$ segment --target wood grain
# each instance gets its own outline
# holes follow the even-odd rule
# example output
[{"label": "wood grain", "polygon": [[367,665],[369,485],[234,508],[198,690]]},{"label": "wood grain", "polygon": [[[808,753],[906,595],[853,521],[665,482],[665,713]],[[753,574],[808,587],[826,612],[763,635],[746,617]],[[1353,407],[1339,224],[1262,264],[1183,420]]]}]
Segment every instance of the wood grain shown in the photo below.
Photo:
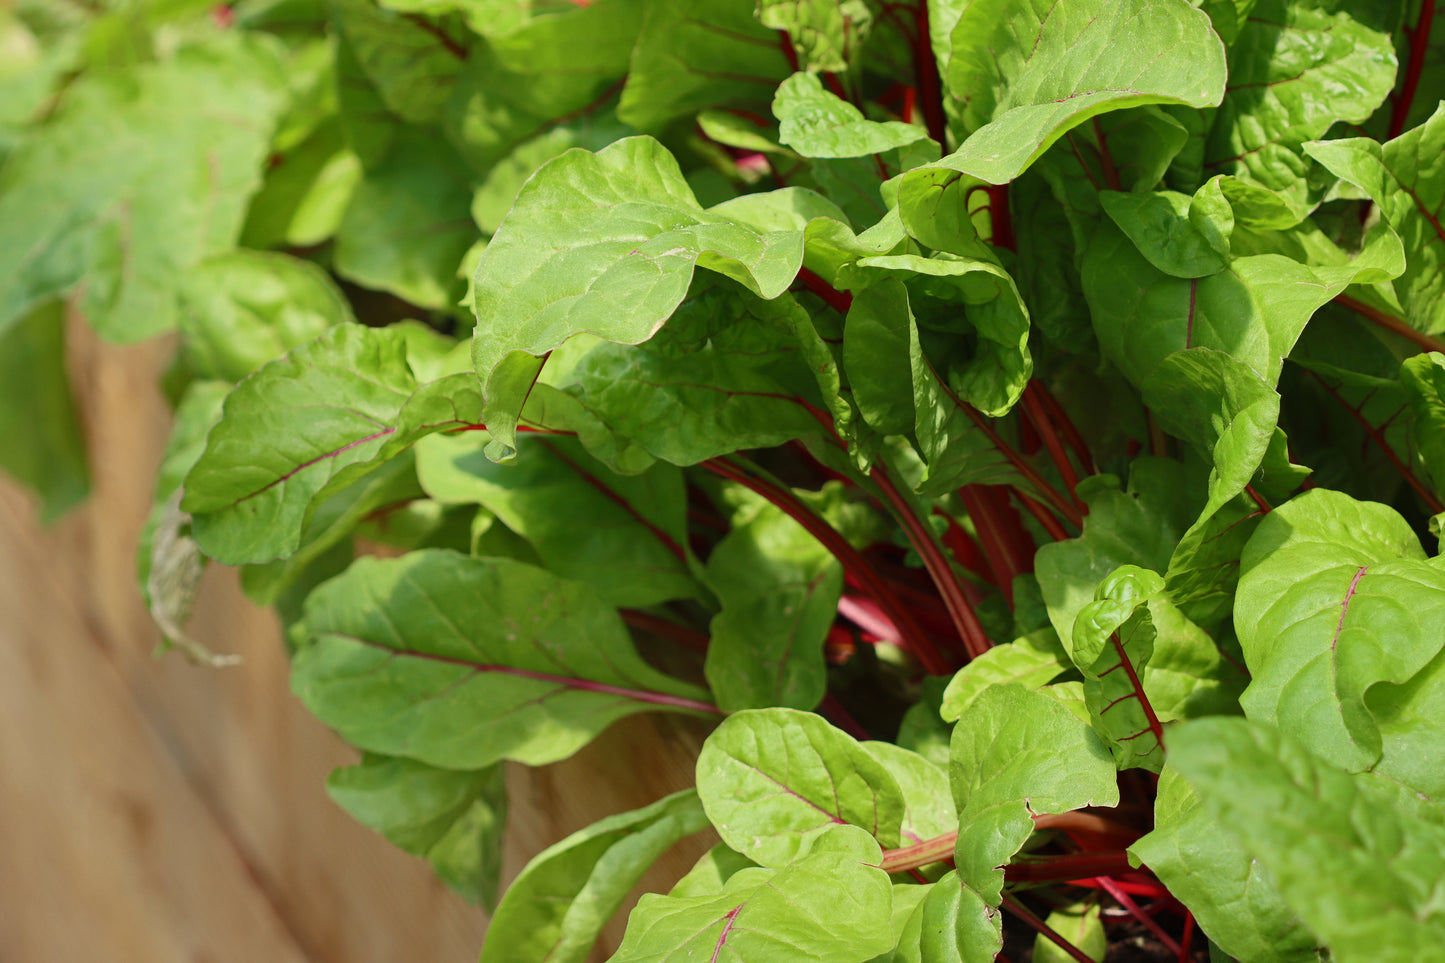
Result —
[{"label": "wood grain", "polygon": [[[208,670],[152,654],[158,638],[135,587],[133,555],[169,423],[169,412],[156,386],[171,351],[165,342],[129,347],[103,346],[71,319],[71,363],[95,477],[93,498],[50,530],[39,528],[32,497],[0,477],[0,962],[13,963],[83,960],[213,963],[237,961],[356,963],[422,959],[444,963],[475,960],[485,932],[485,915],[437,883],[424,863],[395,849],[333,805],[323,789],[327,772],[358,757],[291,697],[276,621],[242,597],[235,572],[212,566],[203,583],[191,633],[219,651],[242,654],[241,666]],[[707,729],[692,720],[653,716],[624,720],[571,760],[537,770],[509,769],[511,812],[503,874],[510,879],[533,853],[602,816],[643,805],[692,781],[692,762]],[[684,844],[643,883],[666,888],[712,840],[699,838]],[[622,932],[620,919],[610,929],[594,959],[603,960]]]}]

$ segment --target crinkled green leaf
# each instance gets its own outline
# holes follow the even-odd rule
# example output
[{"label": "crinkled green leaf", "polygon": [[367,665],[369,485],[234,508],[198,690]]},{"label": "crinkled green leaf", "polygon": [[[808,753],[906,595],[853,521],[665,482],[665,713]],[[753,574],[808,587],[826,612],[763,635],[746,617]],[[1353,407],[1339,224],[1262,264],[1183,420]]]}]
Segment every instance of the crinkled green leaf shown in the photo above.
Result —
[{"label": "crinkled green leaf", "polygon": [[821,341],[807,312],[788,294],[766,302],[728,282],[712,285],[694,284],[692,296],[679,307],[665,328],[642,346],[603,344],[591,350],[574,369],[575,386],[570,389],[598,419],[664,461],[686,466],[743,449],[772,447],[821,432],[821,425],[808,406],[824,407],[819,382],[838,377],[827,345]]},{"label": "crinkled green leaf", "polygon": [[[1438,558],[1427,559],[1414,532],[1393,509],[1323,489],[1311,489],[1269,513],[1243,550],[1234,621],[1253,680],[1241,700],[1250,719],[1272,723],[1298,738],[1307,738],[1313,750],[1333,764],[1355,772],[1368,768],[1391,775],[1430,795],[1445,789],[1439,770],[1421,766],[1419,757],[1445,759],[1445,729],[1427,719],[1409,720],[1411,699],[1431,699],[1429,690],[1401,689],[1440,654],[1445,641],[1438,629],[1445,617],[1445,567]],[[1379,702],[1405,718],[1385,742],[1373,708]]]},{"label": "crinkled green leaf", "polygon": [[708,824],[694,790],[683,790],[637,810],[607,817],[558,842],[533,858],[509,887],[488,928],[479,963],[579,963],[587,958],[602,928],[615,913],[630,890],[659,857],[681,839],[705,829]]},{"label": "crinkled green leaf", "polygon": [[1271,884],[1259,862],[1201,805],[1199,797],[1172,764],[1167,764],[1160,778],[1153,831],[1133,844],[1129,849],[1191,910],[1205,935],[1233,958],[1264,963],[1315,963],[1319,958],[1318,942]]},{"label": "crinkled green leaf", "polygon": [[1206,16],[1183,2],[1080,0],[1012,2],[992,0],[965,5],[952,33],[952,54],[947,67],[946,81],[954,96],[965,103],[961,121],[969,136],[940,165],[998,185],[1014,179],[1068,130],[1104,112],[1147,104],[1182,104],[1201,108],[1219,103],[1225,87],[1225,53]]},{"label": "crinkled green leaf", "polygon": [[723,0],[649,0],[619,110],[619,118],[642,131],[655,131],[676,118],[704,108],[743,109],[765,116],[772,89],[792,72],[779,42],[779,34],[757,22],[754,4]]},{"label": "crinkled green leaf", "polygon": [[876,23],[874,11],[866,0],[758,0],[757,17],[761,25],[784,32],[791,41],[801,67],[809,71],[842,73],[848,69],[866,43]]},{"label": "crinkled green leaf", "polygon": [[1254,720],[1218,718],[1194,721],[1177,729],[1171,735],[1170,761],[1197,791],[1206,810],[1259,862],[1265,876],[1341,962],[1418,960],[1423,948],[1445,944],[1445,872],[1445,827],[1383,801],[1364,787],[1364,776],[1352,777],[1306,749],[1304,743]]},{"label": "crinkled green leaf", "polygon": [[66,371],[65,346],[65,310],[58,301],[34,309],[8,327],[0,325],[0,439],[0,469],[31,488],[41,498],[41,520],[51,522],[86,497],[89,491],[86,448]]},{"label": "crinkled green leaf", "polygon": [[885,766],[856,741],[814,714],[773,707],[733,713],[707,740],[697,762],[697,787],[707,813],[725,843],[764,866],[782,867],[800,855],[818,835],[845,825],[859,826],[885,847],[897,847],[905,805],[899,785]]},{"label": "crinkled green leaf", "polygon": [[465,213],[472,194],[469,173],[454,151],[436,141],[435,135],[409,129],[397,137],[385,159],[365,172],[353,195],[337,231],[334,264],[337,274],[366,287],[388,291],[410,302],[428,308],[451,307],[462,293],[457,268],[479,234]]},{"label": "crinkled green leaf", "polygon": [[987,689],[963,712],[955,726],[951,749],[950,778],[960,817],[955,856],[959,882],[967,891],[955,914],[959,945],[967,948],[965,960],[990,960],[1001,946],[1001,930],[996,908],[1001,900],[1004,866],[1017,854],[1033,831],[1032,815],[1067,812],[1088,805],[1111,806],[1117,803],[1116,769],[1107,749],[1090,728],[1052,698],[1011,683]]},{"label": "crinkled green leaf", "polygon": [[354,321],[350,305],[327,273],[309,262],[281,254],[241,249],[207,259],[189,270],[182,281],[180,326],[186,355],[199,377],[238,381],[271,360],[316,337],[335,324]]},{"label": "crinkled green leaf", "polygon": [[1336,175],[1364,189],[1379,207],[1382,217],[1403,241],[1407,262],[1404,272],[1393,284],[1408,323],[1418,330],[1433,334],[1445,333],[1445,230],[1442,226],[1442,211],[1445,207],[1445,105],[1441,105],[1425,123],[1382,145],[1366,138],[1318,142],[1305,145],[1305,151]]},{"label": "crinkled green leaf", "polygon": [[1309,162],[1299,153],[1302,143],[1322,136],[1335,122],[1363,123],[1387,97],[1394,83],[1397,59],[1389,36],[1362,23],[1349,4],[1315,2],[1311,0],[1259,0],[1239,29],[1239,35],[1229,48],[1229,85],[1209,132],[1204,158],[1209,173],[1231,173],[1277,192],[1291,207],[1297,223],[1323,195],[1309,184]]},{"label": "crinkled green leaf", "polygon": [[381,833],[397,847],[431,862],[440,877],[469,900],[494,908],[501,869],[502,834],[506,821],[506,795],[500,766],[477,771],[440,769],[413,760],[367,754],[358,765],[333,770],[326,783],[330,798],[359,821]]},{"label": "crinkled green leaf", "polygon": [[681,474],[670,466],[658,465],[639,475],[620,476],[587,456],[573,439],[531,437],[521,443],[516,465],[498,466],[483,455],[485,440],[466,436],[431,435],[418,446],[418,473],[427,492],[446,503],[480,503],[533,545],[544,565],[556,575],[588,583],[616,606],[647,606],[671,599],[699,596],[703,592],[690,572],[686,553],[686,504]]},{"label": "crinkled green leaf", "polygon": [[843,582],[843,569],[834,556],[781,510],[768,506],[745,524],[734,526],[709,556],[705,579],[723,607],[712,619],[705,671],[719,706],[726,711],[777,706],[809,710],[819,705],[828,684],[822,645],[834,621]]},{"label": "crinkled green leaf", "polygon": [[181,48],[171,59],[81,78],[72,86],[58,111],[14,148],[0,174],[0,329],[84,279],[80,308],[97,331],[110,340],[135,341],[169,330],[176,320],[175,287],[187,268],[209,255],[231,249],[240,231],[248,198],[260,184],[260,169],[283,98],[275,47],[255,35],[232,32]]},{"label": "crinkled green leaf", "polygon": [[[557,4],[552,10],[532,10],[527,20],[508,29],[501,25],[508,13],[491,11],[488,38],[469,56],[447,110],[447,128],[465,159],[480,173],[493,177],[496,165],[532,138],[552,137],[558,124],[585,126],[587,120],[613,104],[626,72],[644,15],[641,0],[596,0],[587,4]],[[522,175],[523,180],[541,160],[561,152],[561,148],[538,158]],[[587,146],[601,147],[629,129]],[[584,146],[579,140],[561,146]]]},{"label": "crinkled green leaf", "polygon": [[[399,330],[340,325],[264,367],[237,387],[226,401],[222,419],[209,436],[206,449],[188,475],[182,509],[193,514],[196,537],[208,555],[227,564],[268,561],[293,554],[301,544],[303,531],[320,503],[428,433],[476,420],[474,384],[469,398],[451,390],[470,386],[443,379],[419,390],[406,362],[406,341]],[[458,402],[471,410],[457,411]]]},{"label": "crinkled green leaf", "polygon": [[637,344],[650,338],[683,300],[697,264],[736,279],[762,298],[777,298],[793,280],[802,264],[802,231],[761,233],[707,213],[699,206],[672,156],[655,139],[640,137],[620,140],[598,152],[570,151],[543,166],[521,191],[511,213],[481,256],[476,273],[473,356],[486,400],[484,416],[492,435],[492,456],[510,459],[515,421],[545,356],[569,338],[585,332],[619,343]]},{"label": "crinkled green leaf", "polygon": [[411,758],[445,768],[482,768],[504,758],[537,765],[566,758],[616,720],[643,711],[713,712],[702,690],[655,671],[636,653],[620,617],[591,588],[509,559],[469,557],[446,551],[426,550],[393,559],[360,558],[341,576],[311,592],[301,634],[307,640],[293,661],[292,688],[310,710],[349,741],[369,751]]},{"label": "crinkled green leaf", "polygon": [[1095,601],[1084,607],[1075,619],[1069,655],[1084,677],[1084,697],[1094,724],[1093,731],[1105,739],[1120,769],[1139,767],[1158,773],[1163,766],[1163,748],[1159,736],[1159,724],[1143,682],[1144,670],[1152,656],[1156,634],[1148,603],[1163,592],[1164,581],[1157,573],[1135,566],[1122,566],[1103,580],[1095,592]]},{"label": "crinkled green leaf", "polygon": [[440,122],[454,85],[468,58],[469,33],[421,15],[399,12],[361,0],[329,0],[335,28],[345,40],[358,65],[377,90],[387,109],[408,123],[424,125]]},{"label": "crinkled green leaf", "polygon": [[875,843],[854,826],[848,832],[838,834],[828,847],[820,847],[777,869],[740,869],[729,878],[721,894],[688,897],[644,895],[630,917],[627,934],[610,963],[682,963],[697,960],[729,961],[806,959],[815,963],[862,963],[893,947],[891,920],[892,883],[873,861],[881,857]]},{"label": "crinkled green leaf", "polygon": [[880,122],[867,120],[858,108],[823,88],[821,80],[814,74],[799,71],[779,86],[772,105],[773,112],[780,122],[780,142],[807,157],[834,158],[855,157],[876,154],[927,138],[927,132],[920,127],[896,121]]}]

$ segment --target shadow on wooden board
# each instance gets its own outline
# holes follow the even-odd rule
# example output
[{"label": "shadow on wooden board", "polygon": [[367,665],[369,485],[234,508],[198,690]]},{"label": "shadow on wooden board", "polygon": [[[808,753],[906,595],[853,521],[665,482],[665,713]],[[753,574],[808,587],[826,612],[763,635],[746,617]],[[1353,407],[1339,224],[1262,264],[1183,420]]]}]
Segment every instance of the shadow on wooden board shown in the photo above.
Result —
[{"label": "shadow on wooden board", "polygon": [[[92,498],[49,530],[39,527],[33,497],[0,478],[0,962],[17,963],[97,960],[145,963],[373,963],[418,960],[440,963],[476,960],[487,918],[436,881],[426,866],[353,821],[325,795],[325,775],[358,757],[290,696],[276,620],[241,596],[234,572],[213,566],[205,578],[192,630],[218,651],[242,654],[241,666],[210,670],[151,654],[159,638],[135,589],[133,555],[170,417],[155,384],[170,351],[163,342],[129,347],[100,346],[81,325],[71,324],[71,360],[94,476]],[[691,765],[705,731],[686,719],[635,717],[619,724],[573,759],[537,771],[514,767],[507,778],[513,801],[503,874],[513,877],[530,855],[600,817],[646,804],[691,782]],[[642,885],[663,888],[690,865],[709,840],[681,846]],[[621,935],[615,921],[594,958],[602,961]]]}]

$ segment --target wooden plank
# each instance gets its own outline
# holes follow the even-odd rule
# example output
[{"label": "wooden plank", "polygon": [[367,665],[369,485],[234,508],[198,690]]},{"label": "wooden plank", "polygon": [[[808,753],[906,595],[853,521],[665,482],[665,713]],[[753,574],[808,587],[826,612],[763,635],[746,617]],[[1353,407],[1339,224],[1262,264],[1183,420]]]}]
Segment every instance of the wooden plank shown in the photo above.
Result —
[{"label": "wooden plank", "polygon": [[[274,618],[241,596],[235,573],[213,566],[203,584],[192,632],[219,650],[243,654],[243,665],[225,670],[199,669],[176,657],[152,658],[158,638],[134,584],[133,546],[146,513],[170,415],[155,385],[170,353],[164,342],[125,348],[100,345],[81,325],[71,325],[72,361],[96,478],[93,499],[54,529],[39,531],[27,498],[0,481],[0,646],[26,667],[0,679],[0,719],[10,723],[0,744],[0,901],[0,958],[9,963],[85,958],[76,947],[112,944],[124,929],[126,951],[87,952],[91,958],[161,960],[182,935],[197,932],[184,959],[223,959],[248,936],[283,939],[286,951],[256,942],[234,958],[368,963],[401,959],[474,960],[486,918],[438,884],[423,862],[405,855],[334,807],[324,792],[325,773],[356,756],[289,695],[286,661]],[[706,728],[691,720],[648,716],[624,721],[571,760],[541,770],[511,769],[512,816],[504,858],[504,876],[513,876],[533,853],[602,816],[643,805],[692,781],[691,765]],[[665,889],[711,840],[698,839],[681,848],[643,884]],[[225,929],[208,883],[265,920]],[[123,804],[50,807],[49,790],[62,783],[71,798],[130,800]],[[90,943],[63,919],[107,920]],[[594,958],[602,960],[621,934],[619,920]],[[10,896],[31,876],[42,882],[19,900]],[[46,868],[48,836],[64,840]],[[34,726],[47,737],[9,744]],[[110,749],[96,757],[85,748],[96,737]],[[12,841],[14,826],[44,827]],[[105,895],[116,885],[129,894],[127,903]],[[102,866],[83,859],[84,852],[107,854]],[[143,859],[136,852],[141,825],[147,827]],[[217,876],[218,852],[232,868]]]}]

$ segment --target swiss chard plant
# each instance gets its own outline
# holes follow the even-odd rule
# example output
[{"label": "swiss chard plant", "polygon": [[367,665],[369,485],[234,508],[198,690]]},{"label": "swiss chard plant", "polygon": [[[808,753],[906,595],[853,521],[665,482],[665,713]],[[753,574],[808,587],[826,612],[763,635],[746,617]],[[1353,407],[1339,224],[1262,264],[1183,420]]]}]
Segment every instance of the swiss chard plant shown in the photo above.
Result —
[{"label": "swiss chard plant", "polygon": [[[1435,549],[1445,511],[1445,39],[1432,0],[263,0],[238,3],[17,0],[0,6],[0,460],[59,512],[85,494],[80,427],[63,379],[65,304],[113,341],[177,332],[174,432],[140,553],[141,583],[167,639],[201,661],[222,661],[184,629],[194,580],[208,561],[241,567],[246,592],[284,617],[297,697],[364,755],[329,781],[335,801],[494,911],[482,963],[580,962],[648,866],[681,838],[711,830],[718,842],[671,891],[642,897],[614,963],[693,961],[1427,960],[1445,948],[1445,567]],[[496,902],[505,762],[542,766],[573,754],[617,719],[636,713],[684,713],[712,724],[691,788],[595,824],[539,854]]]}]

